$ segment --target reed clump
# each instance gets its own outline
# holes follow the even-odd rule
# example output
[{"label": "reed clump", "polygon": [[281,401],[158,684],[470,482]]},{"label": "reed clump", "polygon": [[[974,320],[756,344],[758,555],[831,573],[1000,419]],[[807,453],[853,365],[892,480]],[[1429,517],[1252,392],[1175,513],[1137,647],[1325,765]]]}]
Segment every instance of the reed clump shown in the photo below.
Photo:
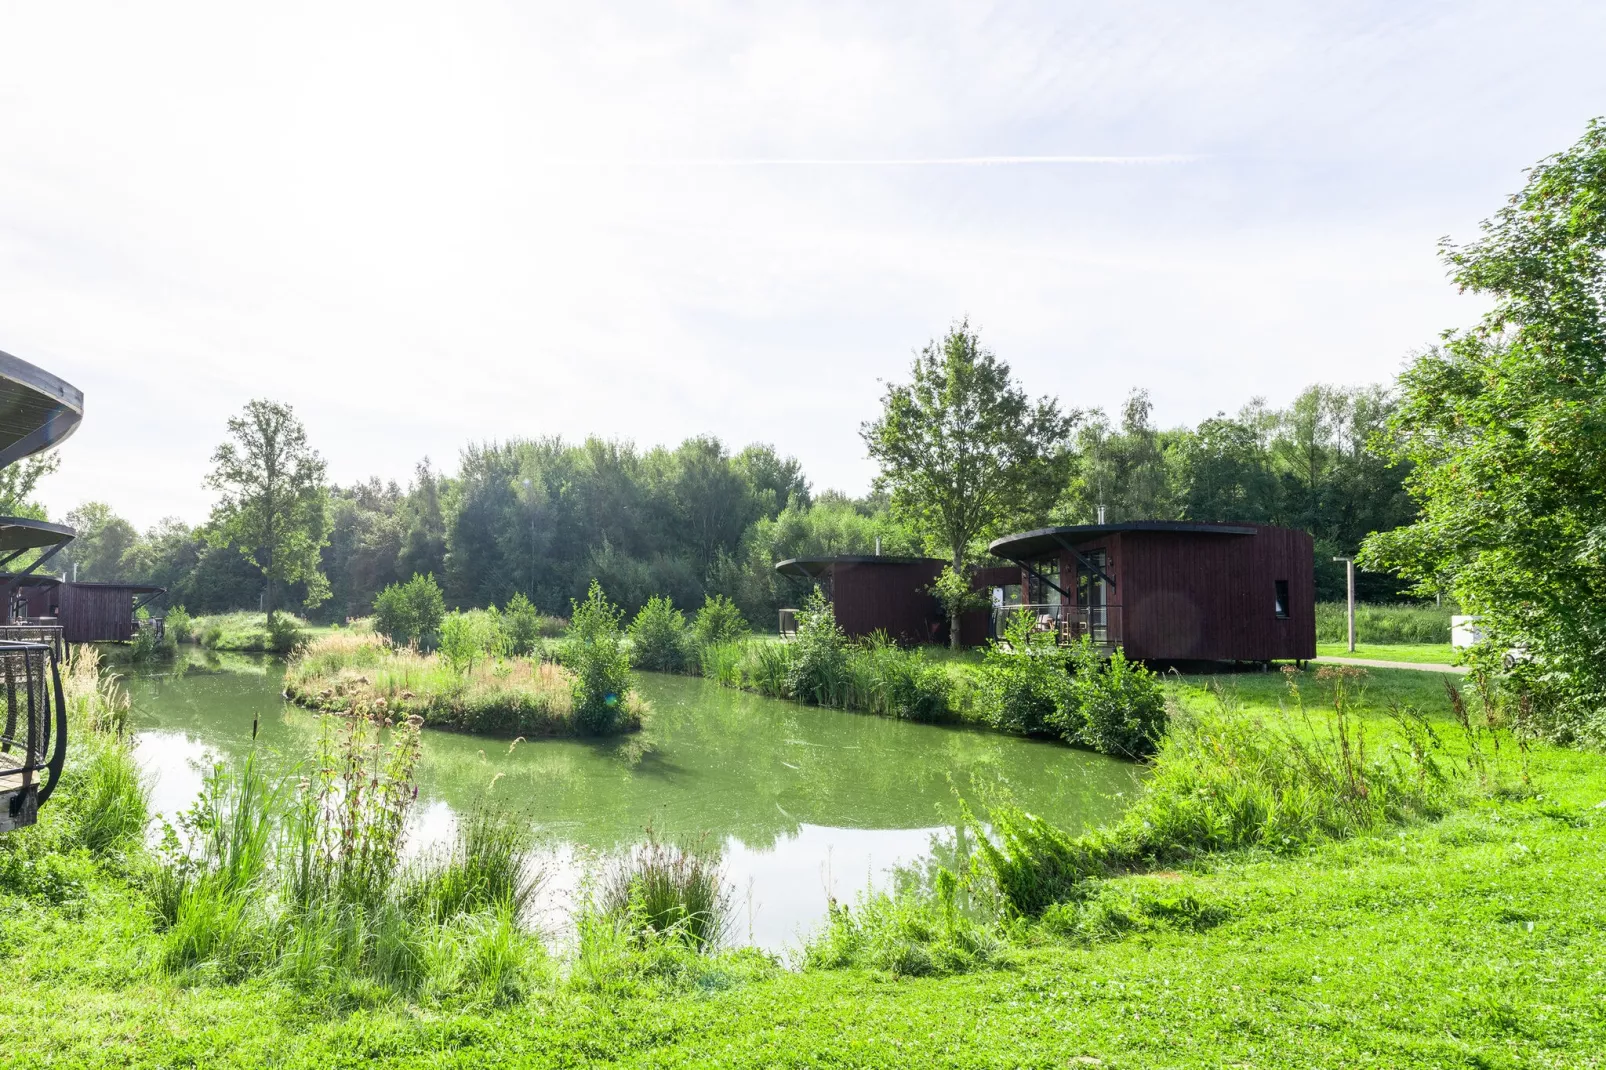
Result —
[{"label": "reed clump", "polygon": [[325,720],[315,757],[299,775],[275,780],[264,772],[254,751],[236,765],[213,767],[196,804],[165,832],[150,892],[163,937],[161,966],[172,975],[229,982],[263,975],[311,990],[367,985],[414,998],[506,1003],[521,997],[547,973],[545,949],[518,921],[540,881],[522,825],[513,816],[483,809],[465,817],[451,845],[405,864],[403,854],[408,815],[415,798],[420,726],[416,717],[382,726],[360,716]]}]

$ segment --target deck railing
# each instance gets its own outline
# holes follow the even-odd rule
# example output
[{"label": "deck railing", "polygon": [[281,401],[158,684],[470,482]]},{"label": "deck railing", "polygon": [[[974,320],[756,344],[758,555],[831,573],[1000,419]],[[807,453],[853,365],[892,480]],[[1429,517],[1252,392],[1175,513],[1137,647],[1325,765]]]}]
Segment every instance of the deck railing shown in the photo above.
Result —
[{"label": "deck railing", "polygon": [[0,642],[37,644],[42,643],[50,646],[58,662],[65,662],[67,653],[62,626],[56,623],[53,618],[41,619],[23,619],[0,625]]},{"label": "deck railing", "polygon": [[60,778],[65,758],[67,738],[66,707],[55,649],[47,643],[0,641],[0,701],[3,705],[4,729],[0,733],[0,832],[33,824],[39,807],[49,798]]},{"label": "deck railing", "polygon": [[992,635],[999,639],[1016,615],[1026,612],[1033,620],[1034,631],[1054,632],[1062,642],[1076,642],[1085,637],[1100,646],[1119,646],[1122,641],[1122,614],[1120,605],[1081,606],[1062,604],[1032,604],[996,606],[992,613]]}]

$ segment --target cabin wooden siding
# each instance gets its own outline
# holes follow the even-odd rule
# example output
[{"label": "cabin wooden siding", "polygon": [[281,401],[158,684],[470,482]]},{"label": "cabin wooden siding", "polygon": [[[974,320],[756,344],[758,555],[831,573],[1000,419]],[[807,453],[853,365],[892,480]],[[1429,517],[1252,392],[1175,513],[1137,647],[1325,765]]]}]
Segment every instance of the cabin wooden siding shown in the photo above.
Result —
[{"label": "cabin wooden siding", "polygon": [[133,608],[134,594],[132,588],[115,586],[90,586],[68,583],[59,587],[60,621],[63,631],[63,638],[68,642],[129,641],[133,634]]},{"label": "cabin wooden siding", "polygon": [[[1307,532],[1257,525],[1253,535],[1134,531],[1112,533],[1076,542],[1078,551],[1105,550],[1108,560],[1107,570],[1117,586],[1107,595],[1111,606],[1119,606],[1122,647],[1130,658],[1168,661],[1203,660],[1248,661],[1311,659],[1315,657],[1313,540]],[[1061,587],[1073,592],[1077,565],[1071,553],[1061,554]],[[1276,616],[1276,583],[1279,579],[1289,584],[1288,616]]]},{"label": "cabin wooden siding", "polygon": [[941,606],[928,590],[942,569],[942,562],[933,560],[908,563],[878,563],[838,562],[830,566],[828,596],[832,599],[837,623],[848,636],[861,637],[883,630],[900,643],[931,642],[942,623]]}]

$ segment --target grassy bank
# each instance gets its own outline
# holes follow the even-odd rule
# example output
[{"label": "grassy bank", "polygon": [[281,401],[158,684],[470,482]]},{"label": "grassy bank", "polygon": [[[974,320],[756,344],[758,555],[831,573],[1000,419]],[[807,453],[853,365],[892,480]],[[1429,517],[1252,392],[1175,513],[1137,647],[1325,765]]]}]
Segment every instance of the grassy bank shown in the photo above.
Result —
[{"label": "grassy bank", "polygon": [[195,643],[205,648],[223,651],[288,653],[310,639],[329,633],[335,629],[309,625],[305,620],[292,614],[281,612],[276,614],[273,626],[269,626],[266,613],[242,612],[191,617],[183,615],[175,622],[175,614],[169,613],[169,638],[176,642]]},{"label": "grassy bank", "polygon": [[[907,899],[849,906],[791,970],[748,953],[699,954],[614,922],[596,927],[585,955],[529,949],[515,989],[462,986],[405,993],[373,981],[337,984],[262,972],[233,983],[212,973],[153,970],[167,947],[135,854],[82,850],[74,888],[65,895],[8,883],[0,894],[0,949],[9,984],[0,1042],[19,1063],[89,1066],[371,1066],[585,1065],[1122,1066],[1600,1067],[1606,939],[1606,760],[1513,737],[1468,694],[1458,716],[1436,674],[1380,671],[1363,676],[1295,677],[1300,700],[1276,674],[1173,679],[1166,685],[1188,731],[1157,757],[1148,820],[1192,798],[1212,820],[1188,827],[1260,831],[1225,848],[1201,844],[1082,882],[1061,902],[1030,911],[944,914],[942,884]],[[1414,792],[1425,805],[1377,806],[1362,798]],[[624,881],[624,916],[647,907]],[[1207,757],[1225,739],[1234,760],[1216,764]],[[1403,704],[1421,711],[1420,723],[1390,715]],[[1093,838],[1132,840],[1115,826]]]},{"label": "grassy bank", "polygon": [[[584,726],[575,718],[575,674],[554,663],[527,658],[487,656],[454,664],[438,654],[422,654],[411,648],[394,646],[374,634],[342,632],[321,637],[302,648],[289,664],[285,679],[286,695],[300,706],[330,712],[354,712],[398,718],[418,717],[424,725],[492,735],[558,736],[582,734]],[[639,697],[627,693],[614,728],[618,732],[640,728],[642,707]]]},{"label": "grassy bank", "polygon": [[1348,650],[1347,642],[1319,642],[1317,646],[1317,658],[1357,658],[1426,664],[1455,665],[1460,652],[1446,643],[1358,643],[1354,652]]},{"label": "grassy bank", "polygon": [[[1356,641],[1371,644],[1449,644],[1451,608],[1426,604],[1385,604],[1359,603],[1356,608]],[[1318,643],[1347,642],[1347,604],[1343,602],[1316,603],[1315,614]]]}]

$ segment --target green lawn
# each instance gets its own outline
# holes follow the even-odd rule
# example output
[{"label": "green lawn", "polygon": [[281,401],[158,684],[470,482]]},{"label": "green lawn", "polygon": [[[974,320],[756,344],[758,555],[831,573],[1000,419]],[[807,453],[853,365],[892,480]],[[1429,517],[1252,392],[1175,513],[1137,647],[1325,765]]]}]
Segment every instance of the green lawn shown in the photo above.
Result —
[{"label": "green lawn", "polygon": [[1318,658],[1347,657],[1417,663],[1456,664],[1458,652],[1448,644],[1424,644],[1404,643],[1398,644],[1358,643],[1355,652],[1351,653],[1345,642],[1317,644]]},{"label": "green lawn", "polygon": [[[1209,857],[1184,870],[1108,881],[1107,893],[1154,905],[1138,925],[1088,944],[1031,932],[1005,968],[943,979],[897,979],[875,972],[766,970],[740,958],[715,960],[697,974],[629,984],[606,995],[558,978],[516,1007],[407,1006],[374,992],[303,995],[268,981],[183,987],[153,969],[155,938],[136,886],[109,864],[74,866],[84,883],[62,903],[0,894],[0,967],[6,971],[6,1007],[0,1014],[0,1048],[14,1064],[89,1067],[687,1066],[998,1067],[1606,1067],[1606,757],[1539,745],[1530,755],[1532,787],[1476,797],[1447,817],[1288,856],[1248,853]],[[1365,674],[1361,701],[1368,730],[1383,731],[1391,702],[1417,706],[1433,718],[1452,766],[1466,754],[1448,714],[1442,675],[1379,669]],[[1216,702],[1215,691],[1274,723],[1293,724],[1283,673],[1173,678],[1167,687],[1184,703]],[[1506,753],[1504,776],[1517,789],[1518,756]],[[1315,673],[1300,682],[1314,694]]]}]

